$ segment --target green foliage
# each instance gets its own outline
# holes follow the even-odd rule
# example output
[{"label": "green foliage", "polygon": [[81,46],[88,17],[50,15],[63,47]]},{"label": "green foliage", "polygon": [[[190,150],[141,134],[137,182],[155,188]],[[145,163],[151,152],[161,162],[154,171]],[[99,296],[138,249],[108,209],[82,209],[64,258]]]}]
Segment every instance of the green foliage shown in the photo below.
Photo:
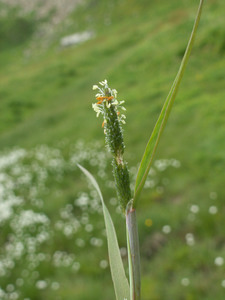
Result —
[{"label": "green foliage", "polygon": [[196,18],[194,26],[192,32],[191,36],[178,72],[173,84],[171,88],[155,126],[145,150],[140,166],[137,176],[134,195],[134,208],[138,199],[142,189],[143,189],[145,182],[151,166],[153,158],[161,136],[166,124],[171,110],[182,78],[190,55],[194,41],[201,15],[203,1],[200,1],[199,9]]},{"label": "green foliage", "polygon": [[0,17],[0,39],[1,41],[0,46],[0,50],[9,49],[7,48],[19,46],[29,40],[37,27],[37,22],[32,14],[29,16],[20,16],[17,9],[8,9],[7,12],[5,16],[4,15]]},{"label": "green foliage", "polygon": [[[63,152],[65,156],[73,150],[67,145],[80,139],[102,141],[101,121],[96,119],[91,108],[93,93],[90,88],[95,82],[107,78],[120,92],[121,100],[125,99],[127,104],[127,121],[125,134],[126,150],[132,177],[137,170],[136,165],[140,159],[148,137],[149,128],[154,126],[186,46],[187,34],[191,31],[196,7],[196,1],[132,1],[124,0],[113,4],[113,8],[109,8],[111,1],[91,1],[99,6],[84,6],[73,13],[71,29],[65,35],[81,29],[96,28],[96,38],[78,46],[59,50],[58,44],[39,55],[26,43],[13,49],[9,48],[0,53],[1,68],[0,73],[0,148],[8,150],[17,145],[33,151],[37,145],[44,144],[56,146],[65,145]],[[178,97],[159,145],[156,160],[163,158],[180,162],[180,168],[167,167],[163,172],[156,163],[151,166],[154,171],[146,182],[150,188],[144,190],[138,214],[142,262],[142,300],[157,299],[224,299],[224,289],[221,284],[225,272],[224,265],[220,267],[214,264],[215,257],[224,256],[224,161],[225,137],[224,114],[225,110],[224,75],[225,63],[224,54],[219,50],[223,37],[225,1],[208,0],[205,5],[197,40]],[[82,267],[76,275],[63,267],[50,276],[45,263],[40,264],[39,273],[42,279],[49,278],[61,283],[61,288],[56,291],[58,298],[65,299],[94,300],[101,299],[103,290],[105,299],[115,300],[108,269],[99,268],[100,259],[107,260],[106,246],[89,248],[89,238],[101,235],[102,216],[89,213],[95,232],[82,231],[77,237],[82,238],[85,232],[85,247],[80,247],[62,233],[55,235],[54,243],[46,245],[46,250],[76,252]],[[39,199],[43,199],[45,211],[49,218],[57,220],[61,208],[73,203],[78,192],[86,189],[78,171],[66,169],[62,181],[56,176],[57,172],[50,172],[46,192],[40,192]],[[51,288],[36,291],[34,276],[31,284],[23,287],[23,298],[56,299]],[[106,181],[109,187],[112,179],[110,163],[99,180],[105,194],[110,195],[110,207],[115,201],[115,195],[111,188],[104,188]],[[83,164],[96,175],[100,161],[90,153],[95,147],[86,145],[88,159]],[[120,220],[121,216],[114,212],[115,227],[120,229],[118,233],[119,244],[124,247],[126,242]],[[1,286],[6,286],[18,277],[14,269],[12,277],[1,280]],[[193,246],[187,245],[185,236],[192,232],[196,240]],[[25,257],[17,269],[18,274],[28,265]],[[1,235],[1,244],[8,239],[5,231],[10,230],[10,226],[4,226],[5,236]],[[84,213],[81,208],[75,206],[73,213],[77,216]],[[187,276],[190,280],[189,286],[183,286],[180,281]],[[101,158],[105,151],[103,142],[97,151]],[[192,213],[191,207],[198,204],[199,213]],[[172,232],[165,234],[162,230],[167,224]],[[209,212],[212,206],[217,207],[218,211],[215,215]],[[22,169],[24,173],[32,164],[30,160]],[[93,159],[99,163],[96,167],[89,162]],[[30,207],[28,194],[26,204]],[[149,209],[149,198],[153,203]]]},{"label": "green foliage", "polygon": [[82,166],[78,165],[82,172],[86,175],[93,185],[97,191],[102,203],[104,217],[106,229],[106,233],[108,244],[109,259],[110,263],[112,278],[114,284],[114,288],[117,300],[126,299],[128,300],[130,297],[129,289],[129,285],[126,277],[120,252],[116,234],[112,219],[106,206],[103,199],[102,194],[98,185],[96,181],[92,175],[84,168]]}]

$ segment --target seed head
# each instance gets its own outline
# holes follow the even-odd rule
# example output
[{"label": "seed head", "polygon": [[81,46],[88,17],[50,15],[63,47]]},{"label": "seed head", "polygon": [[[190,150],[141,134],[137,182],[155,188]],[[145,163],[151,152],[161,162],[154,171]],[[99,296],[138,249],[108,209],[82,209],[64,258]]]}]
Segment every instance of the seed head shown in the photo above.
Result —
[{"label": "seed head", "polygon": [[117,99],[117,90],[109,88],[107,81],[106,79],[98,84],[93,86],[93,90],[98,90],[98,93],[95,95],[97,102],[91,105],[99,118],[99,115],[103,115],[103,121],[102,126],[104,129],[106,145],[113,156],[112,167],[113,165],[113,172],[118,198],[123,212],[125,213],[126,207],[131,198],[129,174],[126,161],[125,163],[123,156],[125,146],[124,146],[122,125],[125,124],[126,117],[123,112],[127,109],[123,106],[124,102]]}]

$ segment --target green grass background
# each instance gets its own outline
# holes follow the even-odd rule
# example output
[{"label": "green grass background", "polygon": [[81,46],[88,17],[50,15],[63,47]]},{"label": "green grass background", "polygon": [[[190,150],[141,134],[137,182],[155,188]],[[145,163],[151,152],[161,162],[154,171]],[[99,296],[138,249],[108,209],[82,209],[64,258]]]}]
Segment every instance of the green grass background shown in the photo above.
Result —
[{"label": "green grass background", "polygon": [[[104,136],[101,127],[101,120],[96,117],[90,105],[95,101],[92,85],[107,78],[111,86],[119,91],[119,99],[126,101],[127,115],[127,122],[124,133],[126,146],[126,155],[129,165],[136,165],[140,160],[149,137],[179,66],[192,28],[198,4],[197,0],[150,1],[118,0],[93,1],[85,1],[71,15],[72,24],[62,33],[67,34],[89,29],[95,32],[94,38],[76,47],[60,48],[57,38],[45,51],[34,50],[29,57],[24,54],[29,47],[32,34],[38,24],[31,16],[25,20],[18,20],[12,12],[8,19],[1,18],[0,35],[1,39],[0,58],[0,148],[5,151],[17,146],[29,149],[42,144],[56,147],[60,141],[65,141],[68,146],[81,139],[85,142],[98,140],[103,144]],[[208,0],[205,4],[199,29],[193,51],[167,126],[160,142],[156,158],[177,158],[181,163],[181,168],[174,172],[168,172],[169,182],[163,196],[146,189],[138,206],[138,216],[142,256],[143,300],[198,299],[210,300],[215,299],[221,300],[225,298],[225,291],[220,282],[225,279],[225,266],[219,268],[214,265],[214,258],[225,254],[225,207],[224,203],[225,135],[225,26],[224,17],[225,5],[224,1]],[[96,256],[106,254],[105,250],[92,254],[87,266],[74,278],[65,272],[56,275],[63,283],[63,287],[60,291],[59,299],[108,299],[114,299],[113,291],[109,271],[96,271],[94,267]],[[153,256],[146,255],[147,250],[155,241],[158,233],[164,224],[170,224],[173,229],[164,246],[157,246]],[[78,170],[75,178],[70,177],[61,197],[62,203],[83,187]],[[200,206],[200,212],[194,225],[183,217],[192,203]],[[198,240],[194,247],[188,247],[184,241],[185,233],[195,231]],[[209,205],[216,205],[219,213],[213,218],[208,212]],[[180,285],[180,279],[188,276],[191,280],[191,285],[187,287]],[[154,224],[149,228],[145,226],[145,218],[151,218]],[[50,294],[44,294],[32,299],[52,299]],[[209,196],[211,192],[216,192],[218,196],[214,203]],[[17,39],[11,37],[17,28]],[[120,234],[121,243],[125,244],[125,238]],[[54,201],[54,192],[48,201]],[[122,222],[117,215],[117,225]],[[51,185],[52,192],[57,187]]]}]

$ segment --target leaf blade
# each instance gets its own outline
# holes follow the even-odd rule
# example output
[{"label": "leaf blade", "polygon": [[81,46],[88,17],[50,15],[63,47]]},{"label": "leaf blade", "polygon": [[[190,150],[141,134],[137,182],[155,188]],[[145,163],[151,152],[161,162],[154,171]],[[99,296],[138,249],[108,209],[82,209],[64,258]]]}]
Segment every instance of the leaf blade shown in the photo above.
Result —
[{"label": "leaf blade", "polygon": [[169,93],[166,99],[161,112],[148,142],[143,156],[141,162],[136,179],[134,195],[133,206],[135,207],[138,199],[142,190],[152,163],[153,158],[157,148],[159,141],[168,119],[171,110],[182,78],[193,46],[196,33],[199,23],[201,15],[204,0],[200,0],[200,2],[194,24],[192,32],[183,58],[179,69],[171,88]]},{"label": "leaf blade", "polygon": [[97,182],[90,172],[85,169],[85,168],[78,164],[78,166],[80,169],[87,177],[91,182],[94,187],[98,193],[102,204],[106,230],[108,247],[110,265],[112,278],[115,292],[117,300],[122,300],[130,298],[129,284],[126,276],[123,264],[120,253],[118,242],[114,225],[109,212],[104,202],[103,197],[101,191]]}]

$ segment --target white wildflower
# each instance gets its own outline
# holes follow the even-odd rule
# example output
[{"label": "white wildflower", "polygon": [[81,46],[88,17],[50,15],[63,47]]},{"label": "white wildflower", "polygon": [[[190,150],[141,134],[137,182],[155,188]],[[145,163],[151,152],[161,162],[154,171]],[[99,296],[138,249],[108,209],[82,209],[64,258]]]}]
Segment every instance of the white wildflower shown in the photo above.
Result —
[{"label": "white wildflower", "polygon": [[190,284],[190,280],[189,279],[185,277],[186,278],[182,278],[181,280],[181,284],[184,286],[188,286]]},{"label": "white wildflower", "polygon": [[39,289],[45,289],[47,286],[47,282],[44,280],[40,280],[36,282],[36,288]]},{"label": "white wildflower", "polygon": [[187,233],[185,237],[187,245],[189,246],[193,246],[195,243],[195,239],[193,234],[191,233]]},{"label": "white wildflower", "polygon": [[195,214],[199,212],[199,206],[197,205],[193,205],[190,207],[190,211]]},{"label": "white wildflower", "polygon": [[101,260],[99,264],[102,269],[104,269],[108,267],[108,262],[105,260]]},{"label": "white wildflower", "polygon": [[212,214],[216,214],[218,212],[218,208],[215,206],[210,206],[209,209],[209,213]]},{"label": "white wildflower", "polygon": [[222,257],[216,257],[214,261],[215,265],[220,266],[222,266],[224,263],[224,258]]},{"label": "white wildflower", "polygon": [[164,225],[162,229],[163,233],[168,234],[171,232],[171,228],[170,225]]}]

